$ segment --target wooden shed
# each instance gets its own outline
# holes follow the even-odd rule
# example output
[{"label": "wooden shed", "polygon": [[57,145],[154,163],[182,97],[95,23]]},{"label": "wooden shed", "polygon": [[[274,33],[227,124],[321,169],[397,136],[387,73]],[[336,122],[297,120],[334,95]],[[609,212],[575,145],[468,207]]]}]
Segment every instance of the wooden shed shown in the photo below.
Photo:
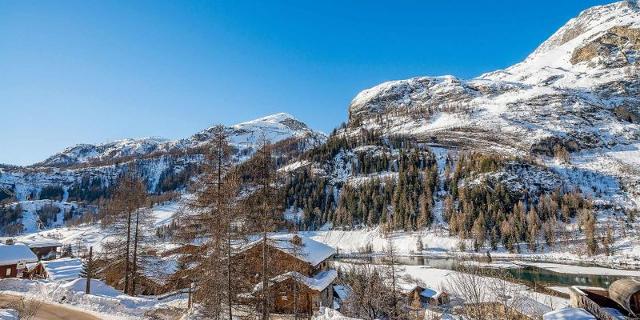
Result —
[{"label": "wooden shed", "polygon": [[614,281],[609,288],[609,297],[619,304],[629,312],[637,316],[640,315],[640,279],[636,278],[627,278]]}]

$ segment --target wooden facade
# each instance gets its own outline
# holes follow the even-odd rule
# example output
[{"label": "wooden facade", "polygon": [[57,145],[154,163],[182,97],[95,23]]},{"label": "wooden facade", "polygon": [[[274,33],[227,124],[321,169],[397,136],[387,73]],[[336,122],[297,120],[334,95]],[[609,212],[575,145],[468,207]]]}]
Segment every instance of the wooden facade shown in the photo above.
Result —
[{"label": "wooden facade", "polygon": [[3,278],[14,278],[18,276],[17,264],[11,264],[9,265],[0,265],[0,279]]},{"label": "wooden facade", "polygon": [[37,256],[26,246],[22,244],[7,244],[9,245],[0,244],[0,278],[10,278],[23,277],[23,273],[26,268],[26,264],[38,262]]},{"label": "wooden facade", "polygon": [[322,306],[331,306],[333,303],[333,286],[331,285],[321,291],[316,291],[298,283],[297,287],[298,293],[297,309],[295,305],[294,292],[294,282],[293,278],[288,278],[287,280],[276,283],[270,287],[271,297],[272,312],[286,314],[293,314],[296,309],[299,314],[305,314],[310,315]]},{"label": "wooden facade", "polygon": [[[286,273],[290,271],[295,271],[310,278],[315,272],[320,272],[315,267],[306,262],[301,260],[268,244],[267,248],[268,252],[268,271],[267,278],[271,278],[278,275]],[[244,291],[251,291],[255,285],[261,281],[262,263],[262,244],[259,243],[235,255],[233,259],[239,261],[243,261],[243,265],[247,267],[243,272],[237,284]]]},{"label": "wooden facade", "polygon": [[38,258],[40,260],[49,260],[56,259],[58,255],[58,250],[59,246],[53,246],[35,247],[31,247],[30,245],[30,248]]},{"label": "wooden facade", "polygon": [[[269,289],[271,312],[286,314],[291,314],[295,312],[294,299],[294,283],[297,282],[298,298],[297,313],[310,315],[322,306],[330,307],[333,303],[333,285],[329,283],[325,286],[319,287],[309,286],[305,280],[297,280],[287,274],[297,273],[308,280],[317,276],[322,277],[322,273],[328,270],[329,266],[328,260],[333,254],[326,255],[322,261],[306,259],[305,254],[291,252],[280,247],[268,240],[266,247],[268,259],[267,263],[268,267]],[[242,261],[243,266],[248,266],[237,279],[237,283],[242,289],[241,291],[248,292],[256,298],[260,296],[262,289],[260,285],[263,261],[263,242],[257,241],[233,256],[233,260]],[[301,240],[293,238],[293,242]],[[308,262],[313,260],[315,264]]]}]

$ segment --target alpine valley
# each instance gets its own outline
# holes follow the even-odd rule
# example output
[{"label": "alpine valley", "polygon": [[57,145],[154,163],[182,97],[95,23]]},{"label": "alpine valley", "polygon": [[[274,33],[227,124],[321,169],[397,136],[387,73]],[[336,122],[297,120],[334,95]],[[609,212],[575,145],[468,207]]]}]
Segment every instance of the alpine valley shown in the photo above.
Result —
[{"label": "alpine valley", "polygon": [[[223,128],[231,143],[234,168],[243,174],[255,166],[256,155],[265,140],[271,142],[276,165],[283,220],[291,222],[308,238],[332,246],[342,253],[382,253],[390,240],[402,255],[421,255],[440,258],[483,257],[552,263],[577,264],[634,270],[640,269],[640,42],[640,8],[635,1],[623,1],[587,9],[561,27],[523,61],[508,68],[483,74],[473,79],[460,79],[452,75],[421,77],[385,82],[356,94],[348,107],[348,119],[328,135],[314,130],[291,115],[281,113]],[[184,210],[184,202],[194,197],[193,183],[202,175],[212,141],[214,126],[183,139],[169,140],[157,138],[129,139],[96,145],[79,144],[30,166],[0,165],[0,235],[21,240],[55,240],[67,245],[86,244],[98,248],[105,237],[97,220],[101,199],[109,197],[118,178],[131,172],[143,180],[149,193],[157,199],[152,210],[158,251],[175,249],[176,240],[170,236],[180,225],[173,215]]]}]

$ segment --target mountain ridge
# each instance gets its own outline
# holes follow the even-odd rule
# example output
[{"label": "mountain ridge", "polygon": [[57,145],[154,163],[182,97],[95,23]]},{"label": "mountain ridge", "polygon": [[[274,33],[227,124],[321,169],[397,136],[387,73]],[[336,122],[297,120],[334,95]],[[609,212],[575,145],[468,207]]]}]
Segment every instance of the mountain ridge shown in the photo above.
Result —
[{"label": "mountain ridge", "polygon": [[[68,147],[40,162],[34,164],[28,167],[62,167],[87,163],[93,160],[98,161],[113,161],[127,157],[138,156],[146,156],[155,152],[162,153],[174,151],[184,151],[198,147],[207,142],[211,137],[215,125],[196,133],[187,138],[183,138],[174,140],[157,137],[129,138],[96,144],[79,144]],[[233,146],[239,148],[254,148],[262,134],[268,140],[273,143],[292,137],[309,137],[320,142],[325,138],[324,133],[313,130],[304,123],[287,113],[277,113],[225,127]]]}]

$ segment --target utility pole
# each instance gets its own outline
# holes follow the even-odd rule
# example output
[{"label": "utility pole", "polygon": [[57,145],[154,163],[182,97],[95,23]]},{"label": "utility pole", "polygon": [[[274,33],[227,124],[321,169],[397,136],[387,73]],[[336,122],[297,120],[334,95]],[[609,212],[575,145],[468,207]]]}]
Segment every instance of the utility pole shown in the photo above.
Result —
[{"label": "utility pole", "polygon": [[92,245],[89,250],[89,255],[87,263],[87,268],[86,277],[87,275],[86,282],[85,294],[90,294],[91,286],[90,287],[91,281],[91,279],[93,271],[92,268],[93,268],[92,251]]}]

